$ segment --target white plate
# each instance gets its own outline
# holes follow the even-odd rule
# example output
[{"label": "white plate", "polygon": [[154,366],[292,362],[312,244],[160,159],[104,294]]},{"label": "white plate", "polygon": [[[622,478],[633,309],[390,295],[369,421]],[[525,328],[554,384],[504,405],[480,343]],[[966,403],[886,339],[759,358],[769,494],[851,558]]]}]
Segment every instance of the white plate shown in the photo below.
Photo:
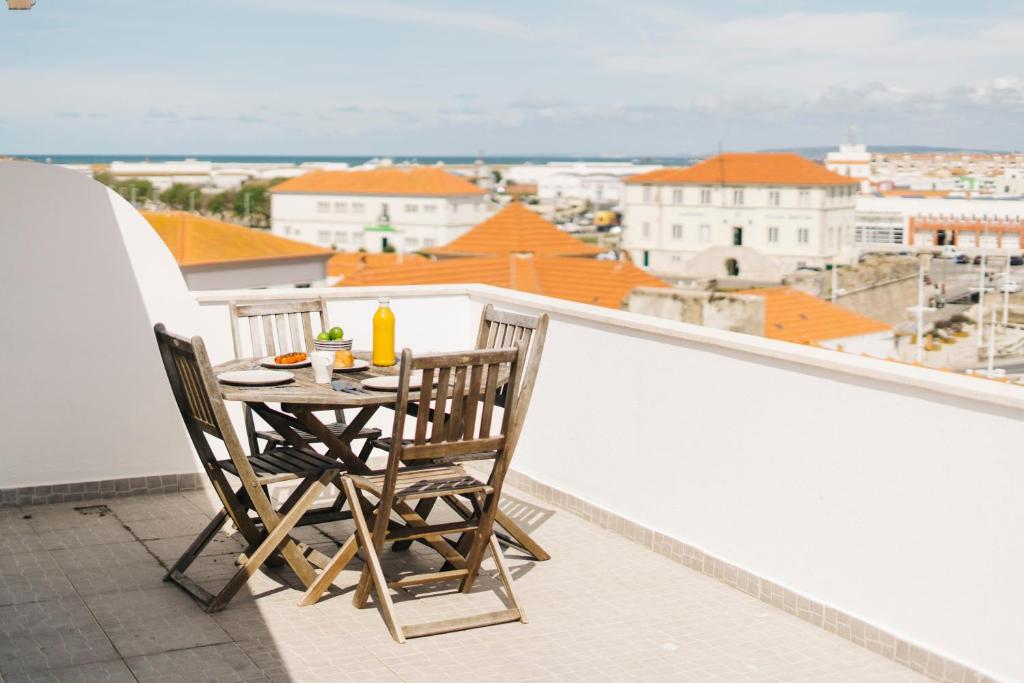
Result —
[{"label": "white plate", "polygon": [[265,367],[278,369],[301,368],[310,366],[311,361],[307,355],[306,360],[295,363],[285,364],[274,363],[274,357],[267,357],[260,360],[259,364]]},{"label": "white plate", "polygon": [[[381,376],[364,379],[361,383],[364,388],[383,391],[397,391],[400,377],[397,375]],[[410,376],[410,381],[409,388],[412,390],[419,389],[422,381],[422,371],[415,371]]]},{"label": "white plate", "polygon": [[290,372],[275,370],[245,370],[225,372],[218,375],[218,380],[226,384],[246,386],[270,386],[284,384],[293,381],[294,375]]},{"label": "white plate", "polygon": [[368,361],[360,359],[355,359],[352,367],[346,368],[334,368],[334,372],[346,373],[365,370],[371,365]]}]

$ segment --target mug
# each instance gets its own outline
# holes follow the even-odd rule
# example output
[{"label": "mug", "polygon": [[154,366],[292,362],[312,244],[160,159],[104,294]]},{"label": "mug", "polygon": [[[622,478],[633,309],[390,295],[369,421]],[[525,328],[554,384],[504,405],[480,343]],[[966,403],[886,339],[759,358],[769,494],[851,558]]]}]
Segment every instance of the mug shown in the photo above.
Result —
[{"label": "mug", "polygon": [[310,357],[314,375],[314,379],[316,383],[325,384],[330,383],[332,377],[334,353],[325,351],[316,351],[311,354]]}]

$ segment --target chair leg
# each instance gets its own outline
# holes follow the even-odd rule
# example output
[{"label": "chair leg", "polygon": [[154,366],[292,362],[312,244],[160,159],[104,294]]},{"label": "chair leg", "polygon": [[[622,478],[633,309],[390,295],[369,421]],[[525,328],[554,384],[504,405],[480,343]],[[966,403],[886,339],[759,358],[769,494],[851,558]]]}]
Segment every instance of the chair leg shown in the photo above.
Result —
[{"label": "chair leg", "polygon": [[[405,640],[402,629],[397,619],[387,583],[381,567],[377,550],[374,545],[355,487],[349,479],[343,478],[343,484],[355,522],[357,542],[363,553],[365,564],[359,584],[362,584],[363,577],[369,576],[376,590],[377,600],[388,629],[394,639],[403,644]],[[356,607],[361,607],[360,602],[356,602]],[[383,510],[377,514],[386,514]]]},{"label": "chair leg", "polygon": [[527,623],[527,618],[524,610],[518,603],[514,593],[512,576],[509,571],[500,545],[496,536],[492,532],[489,542],[489,548],[496,565],[498,573],[506,592],[506,594],[513,608],[519,611],[520,617],[520,622]]},{"label": "chair leg", "polygon": [[222,508],[214,517],[168,571],[164,581],[171,580],[172,573],[177,572],[183,574],[222,528],[228,520],[228,513]]},{"label": "chair leg", "polygon": [[356,556],[358,549],[358,543],[354,533],[346,541],[321,572],[314,583],[310,586],[298,603],[299,606],[307,606],[316,603],[341,572],[351,561]]},{"label": "chair leg", "polygon": [[[223,609],[231,599],[274,551],[287,545],[298,551],[288,534],[313,503],[335,475],[337,471],[328,471],[310,485],[288,512],[276,520],[276,524],[256,550],[249,556],[247,561],[240,567],[226,585],[206,607],[206,612],[215,612]],[[286,558],[297,574],[301,575],[301,567],[296,567],[287,553]]]}]

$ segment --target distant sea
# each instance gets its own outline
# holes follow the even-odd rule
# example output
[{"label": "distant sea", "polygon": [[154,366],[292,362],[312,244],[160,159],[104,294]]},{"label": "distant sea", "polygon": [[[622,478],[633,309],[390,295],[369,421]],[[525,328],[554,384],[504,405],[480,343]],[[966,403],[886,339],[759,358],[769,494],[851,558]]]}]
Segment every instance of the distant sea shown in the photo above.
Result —
[{"label": "distant sea", "polygon": [[[478,158],[474,156],[403,156],[399,155],[333,156],[215,155],[94,155],[33,154],[29,155],[11,155],[20,158],[25,158],[44,163],[65,164],[107,164],[113,161],[137,162],[142,161],[177,161],[193,159],[218,163],[290,163],[299,164],[307,162],[337,162],[358,165],[374,159],[389,158],[398,163],[406,162],[424,164],[433,164],[440,162],[450,165],[473,164]],[[666,165],[679,165],[692,163],[693,158],[686,156],[625,156],[621,157],[603,156],[533,156],[484,156],[483,161],[490,164],[521,164],[528,163],[541,164],[553,161],[633,162]]]}]

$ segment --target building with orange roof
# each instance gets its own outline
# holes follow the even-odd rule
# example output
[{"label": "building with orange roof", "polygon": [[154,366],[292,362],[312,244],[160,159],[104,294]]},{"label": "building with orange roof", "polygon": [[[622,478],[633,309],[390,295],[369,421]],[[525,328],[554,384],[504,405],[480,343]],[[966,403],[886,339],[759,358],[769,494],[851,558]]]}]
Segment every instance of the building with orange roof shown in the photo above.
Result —
[{"label": "building with orange roof", "polygon": [[288,286],[311,286],[326,283],[327,264],[332,255],[331,251],[257,230],[181,211],[169,212],[142,212],[176,260],[190,289],[198,290]]},{"label": "building with orange roof", "polygon": [[736,295],[752,295],[764,298],[764,337],[803,344],[812,344],[854,353],[866,353],[873,356],[884,358],[894,355],[895,350],[893,329],[891,325],[836,305],[800,290],[789,287],[774,287],[737,291]]},{"label": "building with orange roof", "polygon": [[327,273],[329,277],[343,279],[364,271],[399,266],[409,263],[426,261],[426,258],[419,254],[350,252],[336,252],[329,260],[327,266]]},{"label": "building with orange roof", "polygon": [[724,153],[687,168],[664,168],[628,178],[624,211],[623,245],[636,262],[660,274],[693,278],[738,278],[761,281],[780,281],[785,275],[804,266],[822,267],[836,258],[841,264],[855,261],[854,230],[854,211],[858,180],[831,172],[817,163],[794,153]]},{"label": "building with orange roof", "polygon": [[632,290],[637,287],[669,287],[666,282],[638,268],[630,262],[515,253],[495,256],[412,261],[390,267],[368,269],[345,278],[337,286],[371,286],[439,284],[484,284],[583,303],[618,309]]},{"label": "building with orange roof", "polygon": [[344,251],[364,250],[373,253],[390,251],[411,252],[447,243],[489,216],[491,209],[484,189],[438,166],[383,166],[367,170],[318,170],[283,182],[271,188],[271,229],[274,234]]},{"label": "building with orange roof", "polygon": [[493,256],[513,254],[532,254],[550,256],[594,256],[607,250],[586,243],[561,230],[521,202],[511,202],[497,213],[454,240],[442,246],[424,250],[428,254],[441,258],[476,256]]}]

